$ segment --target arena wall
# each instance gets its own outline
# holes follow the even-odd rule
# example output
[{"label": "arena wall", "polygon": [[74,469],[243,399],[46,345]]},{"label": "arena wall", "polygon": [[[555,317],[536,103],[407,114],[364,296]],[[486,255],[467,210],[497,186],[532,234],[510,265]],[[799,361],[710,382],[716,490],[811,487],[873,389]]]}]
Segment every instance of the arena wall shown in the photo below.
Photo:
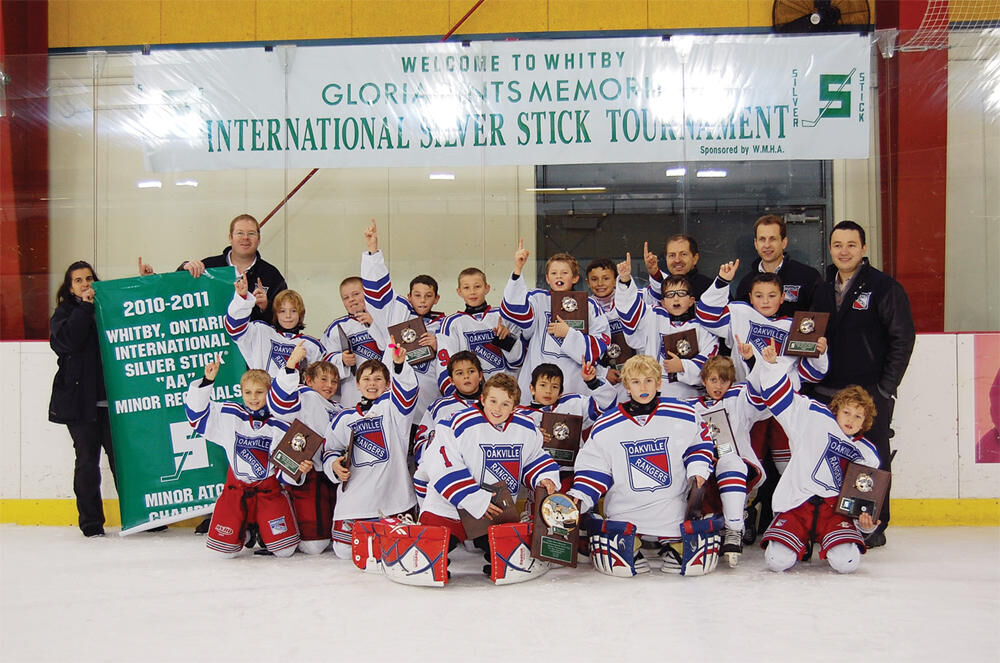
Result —
[{"label": "arena wall", "polygon": [[[982,370],[977,383],[974,346],[978,338],[1000,337],[996,334],[920,334],[905,378],[900,388],[894,419],[894,447],[899,450],[894,462],[893,523],[900,526],[941,525],[1000,525],[1000,463],[975,463],[976,423],[977,394],[982,395],[992,381],[991,373],[984,383]],[[0,371],[5,377],[0,386],[0,426],[5,431],[0,448],[6,470],[0,478],[0,522],[41,525],[73,525],[76,517],[72,496],[73,448],[66,427],[47,422],[46,411],[56,361],[46,342],[0,343]],[[118,524],[116,493],[105,460],[103,491],[108,504],[109,524]]]}]

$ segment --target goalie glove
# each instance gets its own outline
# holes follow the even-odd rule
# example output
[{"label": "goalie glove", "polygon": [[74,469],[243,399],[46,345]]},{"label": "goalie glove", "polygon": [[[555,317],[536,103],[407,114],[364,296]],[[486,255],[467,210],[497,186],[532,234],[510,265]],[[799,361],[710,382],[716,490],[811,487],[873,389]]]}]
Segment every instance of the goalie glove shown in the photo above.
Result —
[{"label": "goalie glove", "polygon": [[448,582],[447,557],[450,532],[447,527],[413,524],[411,519],[387,518],[373,524],[378,547],[381,552],[380,565],[385,575],[395,582],[403,584],[425,586],[443,586]]},{"label": "goalie glove", "polygon": [[700,576],[711,572],[717,567],[725,520],[719,517],[696,520],[686,520],[681,524],[682,548],[680,552],[673,546],[667,546],[661,553],[664,559],[664,564],[661,570],[667,573],[679,573],[686,576]]},{"label": "goalie glove", "polygon": [[588,525],[590,556],[595,569],[604,574],[619,577],[630,577],[650,571],[648,563],[639,551],[640,541],[637,535],[635,525],[624,521],[616,521],[593,518]]}]

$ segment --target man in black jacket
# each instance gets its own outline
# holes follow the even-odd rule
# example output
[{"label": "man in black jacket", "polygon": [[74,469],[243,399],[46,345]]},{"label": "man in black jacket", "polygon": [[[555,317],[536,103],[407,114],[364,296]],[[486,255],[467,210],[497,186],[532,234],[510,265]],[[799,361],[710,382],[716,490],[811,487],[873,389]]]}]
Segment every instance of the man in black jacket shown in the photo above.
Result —
[{"label": "man in black jacket", "polygon": [[246,273],[248,285],[254,288],[253,293],[257,303],[251,314],[251,319],[272,323],[272,305],[274,297],[283,290],[287,289],[286,281],[278,269],[261,258],[258,249],[260,242],[260,225],[254,217],[248,214],[242,214],[231,220],[229,236],[230,244],[220,255],[208,257],[203,260],[190,260],[183,263],[177,270],[188,270],[196,279],[208,268],[231,265],[236,267],[238,274]]},{"label": "man in black jacket", "polygon": [[[813,309],[831,313],[826,335],[829,343],[830,369],[825,379],[816,387],[815,396],[826,403],[837,390],[852,384],[862,385],[872,397],[877,409],[876,418],[866,437],[877,447],[881,460],[881,469],[890,470],[890,427],[897,390],[908,365],[915,339],[915,330],[907,294],[895,279],[871,266],[865,256],[867,249],[864,229],[853,221],[842,221],[835,226],[831,235],[830,248],[833,265],[827,270],[827,278],[816,290]],[[880,514],[881,525],[866,541],[870,547],[885,545],[884,530],[889,522],[889,502],[888,497]]]},{"label": "man in black jacket", "polygon": [[749,302],[751,281],[758,272],[776,273],[781,279],[784,295],[784,302],[778,310],[778,315],[791,317],[797,310],[810,310],[812,304],[814,292],[821,279],[819,272],[815,268],[790,258],[786,252],[788,241],[786,224],[783,218],[776,215],[770,214],[759,217],[754,225],[754,245],[759,257],[753,264],[751,272],[744,276],[737,286],[736,299]]}]

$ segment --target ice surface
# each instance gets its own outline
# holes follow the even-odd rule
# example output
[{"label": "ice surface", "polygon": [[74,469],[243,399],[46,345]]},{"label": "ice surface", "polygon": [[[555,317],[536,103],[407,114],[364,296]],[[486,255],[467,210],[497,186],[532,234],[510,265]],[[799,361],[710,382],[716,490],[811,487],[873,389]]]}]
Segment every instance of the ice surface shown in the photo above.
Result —
[{"label": "ice surface", "polygon": [[588,567],[554,570],[534,582],[496,588],[481,574],[482,556],[459,549],[452,554],[453,580],[444,588],[411,588],[359,570],[328,552],[316,558],[298,554],[286,560],[249,554],[233,560],[217,558],[189,528],[174,527],[164,532],[86,539],[74,528],[0,526],[0,661],[213,661],[257,663],[268,661],[496,661],[559,663],[566,661],[893,661],[1000,662],[1000,528],[891,528],[888,545],[865,554],[857,574],[840,576],[818,559],[780,575],[766,571],[760,548],[748,549],[738,570],[721,565],[711,576],[691,579],[654,572],[631,579],[606,578]]}]

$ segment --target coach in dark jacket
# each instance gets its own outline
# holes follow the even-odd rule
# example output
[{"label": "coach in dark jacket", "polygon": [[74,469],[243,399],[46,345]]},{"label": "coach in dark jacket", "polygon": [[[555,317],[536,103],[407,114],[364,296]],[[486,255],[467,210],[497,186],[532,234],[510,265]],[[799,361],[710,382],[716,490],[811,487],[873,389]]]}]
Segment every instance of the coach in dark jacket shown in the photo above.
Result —
[{"label": "coach in dark jacket", "polygon": [[49,418],[51,422],[67,425],[75,449],[74,488],[78,512],[79,527],[85,536],[103,536],[105,522],[101,492],[100,454],[104,448],[114,477],[115,466],[95,315],[93,282],[97,280],[94,270],[87,262],[79,261],[69,266],[57,294],[57,307],[50,320],[50,345],[58,357],[58,369],[54,379],[49,407]]},{"label": "coach in dark jacket", "polygon": [[788,243],[786,223],[782,217],[775,215],[763,215],[754,223],[754,245],[759,257],[753,264],[750,272],[741,279],[736,290],[736,300],[750,302],[751,281],[758,272],[775,272],[781,279],[784,297],[784,301],[778,311],[778,315],[792,317],[797,310],[811,310],[815,289],[821,281],[820,273],[814,268],[791,258],[785,253]]},{"label": "coach in dark jacket", "polygon": [[[907,294],[895,279],[871,266],[866,259],[865,230],[853,221],[842,221],[833,228],[830,247],[833,264],[827,271],[827,278],[817,289],[814,300],[814,310],[831,313],[826,333],[829,345],[830,367],[826,377],[816,388],[816,396],[826,403],[838,389],[854,384],[861,385],[873,398],[877,411],[872,427],[866,436],[876,446],[880,456],[882,469],[890,470],[890,427],[897,390],[907,368],[915,340],[915,330]],[[884,530],[890,520],[888,497],[880,515],[882,525],[867,539],[870,546],[884,545]]]}]

